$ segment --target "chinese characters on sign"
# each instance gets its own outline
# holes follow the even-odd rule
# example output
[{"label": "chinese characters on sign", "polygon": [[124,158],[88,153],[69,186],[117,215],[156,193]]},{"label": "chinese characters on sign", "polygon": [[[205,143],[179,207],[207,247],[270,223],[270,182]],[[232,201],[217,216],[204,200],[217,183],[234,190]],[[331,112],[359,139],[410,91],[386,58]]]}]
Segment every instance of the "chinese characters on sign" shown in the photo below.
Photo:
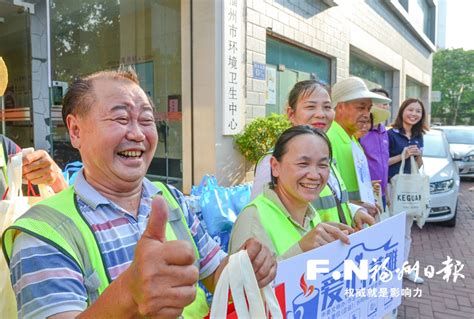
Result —
[{"label": "chinese characters on sign", "polygon": [[241,113],[241,99],[242,93],[241,66],[240,62],[243,50],[241,40],[242,8],[242,0],[224,0],[223,3],[223,22],[224,26],[223,31],[223,105],[223,135],[233,135],[239,132],[242,128]]},{"label": "chinese characters on sign", "polygon": [[401,213],[372,226],[349,236],[352,244],[346,245],[339,241],[336,241],[278,263],[275,290],[280,303],[285,305],[284,313],[290,318],[357,318],[380,318],[389,313],[401,303],[401,297],[410,293],[402,290],[402,279],[398,277],[398,272],[402,269],[404,252],[405,213]]}]

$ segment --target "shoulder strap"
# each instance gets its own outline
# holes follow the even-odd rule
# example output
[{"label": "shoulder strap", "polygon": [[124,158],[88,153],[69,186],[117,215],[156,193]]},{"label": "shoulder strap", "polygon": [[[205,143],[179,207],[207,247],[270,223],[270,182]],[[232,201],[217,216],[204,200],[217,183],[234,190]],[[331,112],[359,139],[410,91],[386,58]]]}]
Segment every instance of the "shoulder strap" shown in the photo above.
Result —
[{"label": "shoulder strap", "polygon": [[198,249],[185,219],[185,217],[178,200],[170,189],[166,183],[157,182],[157,181],[152,183],[162,191],[163,196],[167,202],[169,211],[168,214],[168,222],[174,234],[176,239],[189,241],[193,245],[197,257],[195,262],[198,267],[200,257]]}]

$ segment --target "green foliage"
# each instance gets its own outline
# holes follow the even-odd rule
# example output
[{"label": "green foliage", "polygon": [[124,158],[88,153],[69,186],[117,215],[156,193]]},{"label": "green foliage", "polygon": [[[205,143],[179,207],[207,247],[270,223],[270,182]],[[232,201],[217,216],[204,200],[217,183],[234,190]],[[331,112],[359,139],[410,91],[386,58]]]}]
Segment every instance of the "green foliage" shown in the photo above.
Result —
[{"label": "green foliage", "polygon": [[239,150],[248,161],[254,164],[275,145],[276,141],[282,132],[291,126],[291,124],[285,115],[279,114],[271,114],[270,116],[266,117],[257,118],[247,125],[246,126],[241,134],[236,135],[234,139]]},{"label": "green foliage", "polygon": [[444,119],[445,124],[474,124],[473,114],[474,104],[474,50],[465,51],[462,49],[450,49],[446,50],[441,50],[435,53],[433,59],[433,68],[432,91],[441,91],[442,98],[440,102],[432,102],[432,117]]}]

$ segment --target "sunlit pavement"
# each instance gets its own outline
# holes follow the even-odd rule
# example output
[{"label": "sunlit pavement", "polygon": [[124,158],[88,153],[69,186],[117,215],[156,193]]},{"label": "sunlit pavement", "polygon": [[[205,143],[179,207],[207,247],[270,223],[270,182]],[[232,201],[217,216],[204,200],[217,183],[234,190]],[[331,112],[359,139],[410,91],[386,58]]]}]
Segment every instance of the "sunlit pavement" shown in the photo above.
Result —
[{"label": "sunlit pavement", "polygon": [[436,274],[430,279],[423,276],[426,281],[419,286],[404,279],[404,287],[409,287],[414,291],[416,287],[421,288],[422,297],[406,297],[402,300],[402,304],[399,308],[398,318],[474,318],[474,180],[461,182],[461,190],[459,195],[457,224],[454,228],[444,227],[435,223],[426,224],[421,231],[415,224],[412,230],[413,243],[410,255],[410,266],[418,259],[420,263],[420,272],[422,276],[426,265],[433,265],[436,273],[445,267],[442,263],[446,261],[448,256],[452,258],[453,270],[457,260],[464,264],[464,268],[459,272],[466,277],[461,279],[460,276],[454,284],[452,273],[448,282],[443,279],[443,274]]}]

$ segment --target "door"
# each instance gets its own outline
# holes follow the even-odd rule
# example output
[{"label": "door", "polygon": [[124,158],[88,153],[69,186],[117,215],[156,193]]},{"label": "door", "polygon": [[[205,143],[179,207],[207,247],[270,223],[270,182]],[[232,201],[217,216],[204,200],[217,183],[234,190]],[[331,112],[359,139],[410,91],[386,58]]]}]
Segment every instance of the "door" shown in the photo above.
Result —
[{"label": "door", "polygon": [[31,68],[30,30],[29,15],[22,7],[0,1],[0,54],[3,58],[7,67],[8,73],[8,84],[3,99],[3,106],[4,112],[0,112],[1,122],[1,133],[9,137],[19,145],[23,147],[33,146],[32,107]]}]

